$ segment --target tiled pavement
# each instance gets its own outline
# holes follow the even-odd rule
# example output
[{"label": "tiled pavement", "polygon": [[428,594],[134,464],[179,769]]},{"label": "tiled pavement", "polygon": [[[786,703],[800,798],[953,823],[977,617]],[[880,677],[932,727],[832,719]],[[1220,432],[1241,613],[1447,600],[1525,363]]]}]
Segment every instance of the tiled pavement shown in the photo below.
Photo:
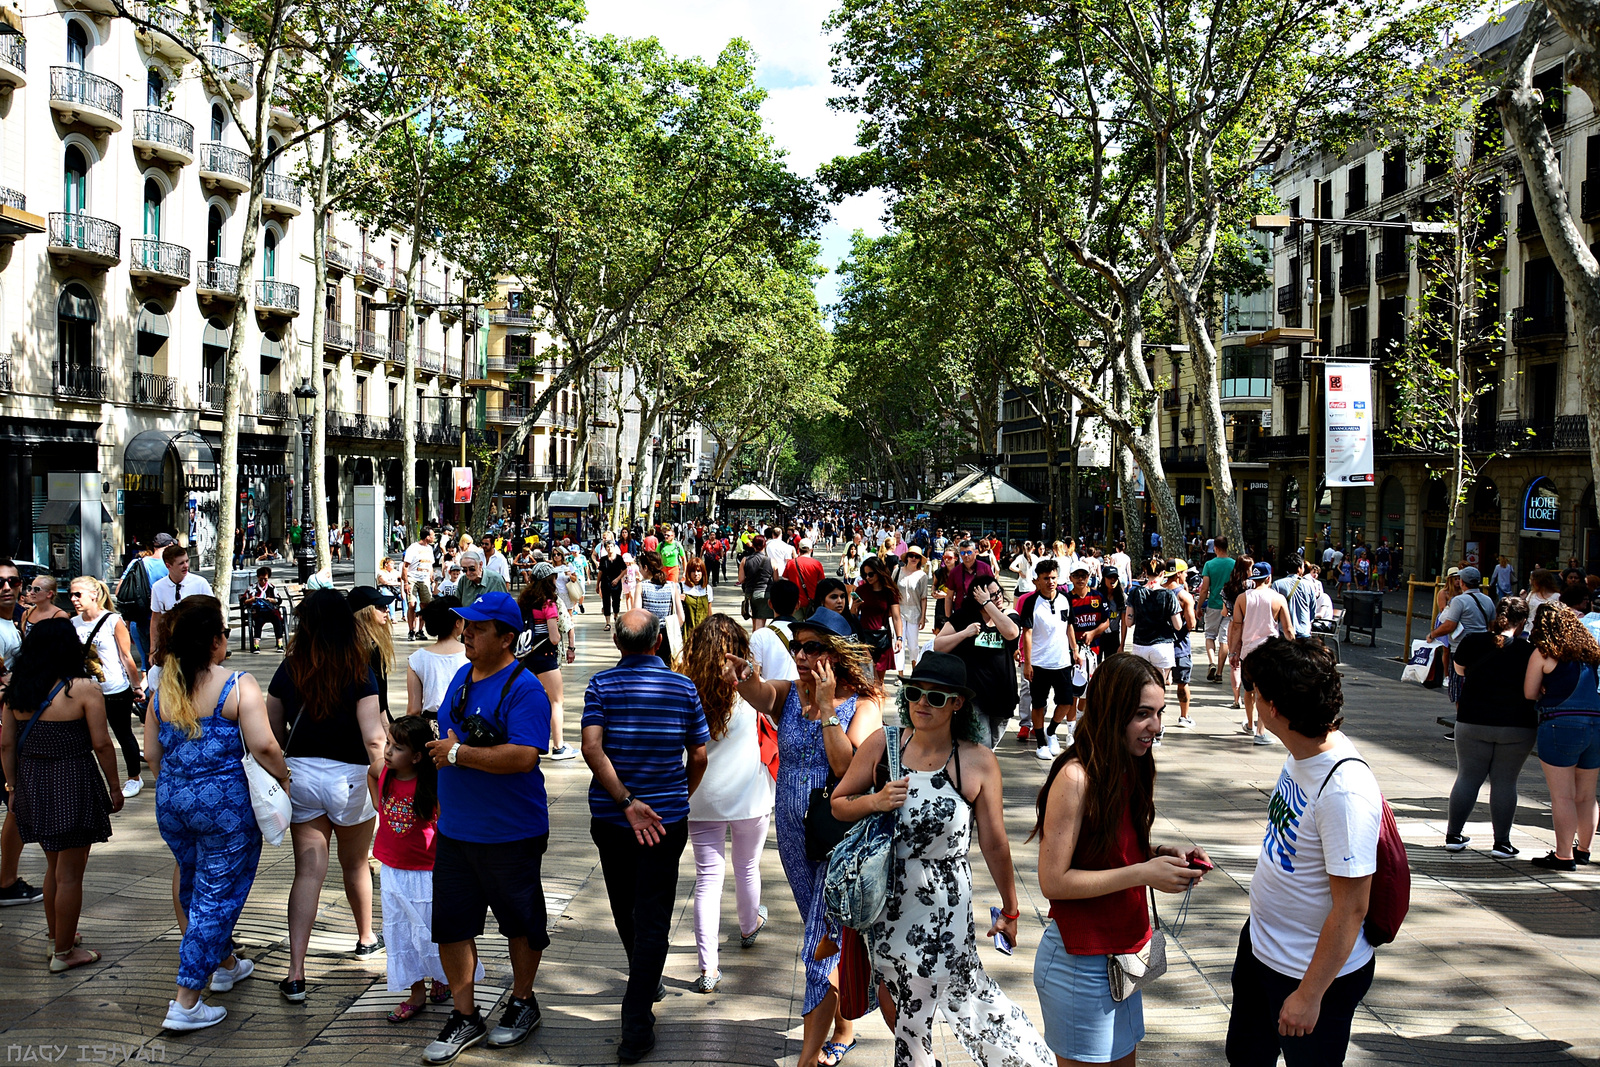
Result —
[{"label": "tiled pavement", "polygon": [[[1397,943],[1380,951],[1376,983],[1357,1017],[1350,1062],[1441,1065],[1600,1062],[1600,917],[1600,872],[1555,876],[1475,850],[1450,856],[1440,846],[1454,754],[1433,719],[1446,709],[1441,695],[1397,682],[1398,665],[1378,657],[1346,649],[1348,729],[1374,767],[1399,817],[1414,871],[1412,911]],[[170,859],[152,824],[153,790],[148,789],[115,819],[116,835],[90,856],[82,925],[86,943],[106,954],[104,963],[59,977],[46,974],[44,923],[38,906],[0,910],[0,971],[7,979],[0,1003],[0,1062],[117,1062],[129,1055],[173,1063],[238,1065],[413,1064],[445,1013],[438,1007],[408,1025],[390,1026],[383,1016],[400,995],[385,992],[382,959],[359,962],[348,953],[356,939],[333,865],[312,947],[309,1001],[297,1006],[282,1002],[273,985],[286,968],[286,900],[293,864],[288,848],[268,848],[238,936],[260,976],[213,1000],[230,1009],[223,1025],[190,1036],[164,1035],[159,1030],[176,964],[177,931],[169,903]],[[1147,992],[1144,1062],[1221,1063],[1230,992],[1228,979],[1266,806],[1284,751],[1249,746],[1217,685],[1197,684],[1196,730],[1170,730],[1159,752],[1157,840],[1203,843],[1220,865],[1197,891],[1170,957],[1171,970]],[[553,828],[545,875],[553,938],[536,985],[546,1022],[524,1047],[507,1052],[473,1050],[460,1063],[613,1064],[624,963],[587,828],[587,771],[581,761],[547,765]],[[738,949],[731,884],[724,902],[722,987],[710,997],[689,991],[696,971],[690,900],[694,866],[686,850],[666,982],[670,996],[658,1008],[660,1043],[650,1064],[794,1064],[799,1045],[799,921],[771,840],[762,864],[772,921],[754,949]],[[1046,766],[1009,740],[1000,751],[1008,789],[1008,818],[1025,914],[1024,943],[1010,960],[981,946],[985,967],[1037,1019],[1030,968],[1046,909],[1035,882],[1036,847],[1023,843]],[[1552,841],[1543,779],[1534,761],[1524,770],[1516,842],[1527,857],[1548,848]],[[598,617],[580,616],[580,657],[568,676],[573,737],[586,676],[615,659]],[[850,1064],[889,1063],[893,1046],[880,1020],[868,1018]],[[502,942],[482,940],[489,977],[481,995],[492,999],[510,976]],[[975,906],[981,917],[997,899],[980,861],[975,872]],[[971,1063],[941,1023],[939,1054],[945,1064]],[[233,658],[266,680],[277,656]],[[44,859],[31,847],[22,860],[24,876],[39,883]],[[1476,845],[1489,843],[1487,823],[1468,826]],[[1175,917],[1176,899],[1162,899],[1164,916]]]}]

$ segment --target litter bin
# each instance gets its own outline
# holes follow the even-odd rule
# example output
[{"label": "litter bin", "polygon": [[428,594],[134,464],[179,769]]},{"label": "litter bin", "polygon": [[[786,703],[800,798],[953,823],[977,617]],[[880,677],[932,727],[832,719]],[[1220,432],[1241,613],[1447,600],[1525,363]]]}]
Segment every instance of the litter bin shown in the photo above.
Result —
[{"label": "litter bin", "polygon": [[1348,591],[1343,594],[1343,620],[1345,631],[1345,640],[1349,641],[1352,633],[1361,633],[1369,638],[1369,647],[1375,646],[1375,630],[1381,628],[1383,613],[1383,594],[1370,591]]}]

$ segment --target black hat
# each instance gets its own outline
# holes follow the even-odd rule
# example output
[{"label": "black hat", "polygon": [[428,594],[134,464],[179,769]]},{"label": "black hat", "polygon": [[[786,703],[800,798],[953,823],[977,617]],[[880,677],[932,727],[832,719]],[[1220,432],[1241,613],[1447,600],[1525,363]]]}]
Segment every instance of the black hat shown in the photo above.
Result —
[{"label": "black hat", "polygon": [[971,700],[975,693],[967,684],[968,676],[965,662],[955,654],[927,651],[919,658],[911,676],[903,678],[904,685],[923,685],[956,692]]},{"label": "black hat", "polygon": [[374,606],[387,610],[393,598],[379,591],[375,586],[358,586],[351,589],[346,595],[346,599],[352,611],[358,611],[365,607]]}]

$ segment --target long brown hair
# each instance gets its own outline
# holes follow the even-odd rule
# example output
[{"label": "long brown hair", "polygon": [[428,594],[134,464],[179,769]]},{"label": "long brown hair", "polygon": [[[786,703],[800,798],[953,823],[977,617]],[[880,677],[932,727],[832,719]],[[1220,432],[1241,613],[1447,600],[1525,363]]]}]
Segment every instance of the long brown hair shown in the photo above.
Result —
[{"label": "long brown hair", "polygon": [[1547,657],[1562,662],[1579,662],[1593,666],[1600,665],[1600,644],[1583,624],[1576,612],[1557,601],[1542,606],[1534,619],[1531,635],[1533,645]]},{"label": "long brown hair", "polygon": [[1114,855],[1124,815],[1129,809],[1142,853],[1148,857],[1154,816],[1153,792],[1156,769],[1153,751],[1136,758],[1127,750],[1126,729],[1137,712],[1146,686],[1163,687],[1161,675],[1147,662],[1128,653],[1116,653],[1104,660],[1091,678],[1086,695],[1088,712],[1075,735],[1074,744],[1057,757],[1036,800],[1037,820],[1030,838],[1043,832],[1047,800],[1055,778],[1070,761],[1081,762],[1088,780],[1076,855]]},{"label": "long brown hair", "polygon": [[837,686],[852,693],[880,698],[883,693],[881,678],[873,671],[873,654],[867,646],[857,640],[810,627],[804,621],[791,626],[797,640],[801,632],[812,635],[809,639],[815,640],[828,646],[828,652],[834,659],[833,667]]},{"label": "long brown hair", "polygon": [[335,590],[318,590],[303,599],[296,610],[297,626],[289,641],[284,663],[305,710],[314,720],[324,720],[339,710],[349,688],[371,677],[368,650],[359,638],[355,616],[345,598]]},{"label": "long brown hair", "polygon": [[718,740],[726,735],[737,692],[724,676],[725,654],[729,653],[747,660],[750,654],[748,638],[742,626],[726,614],[711,614],[699,625],[685,634],[684,649],[678,660],[677,670],[693,681],[698,691],[711,737]]},{"label": "long brown hair", "polygon": [[525,617],[529,616],[532,609],[542,607],[557,599],[556,584],[559,577],[553,572],[539,580],[526,583],[518,599],[518,605]]}]

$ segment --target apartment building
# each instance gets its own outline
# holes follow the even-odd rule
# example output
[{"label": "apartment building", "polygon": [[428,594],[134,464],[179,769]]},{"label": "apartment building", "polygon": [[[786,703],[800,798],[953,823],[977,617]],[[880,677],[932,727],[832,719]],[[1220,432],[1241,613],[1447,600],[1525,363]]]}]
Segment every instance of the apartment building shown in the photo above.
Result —
[{"label": "apartment building", "polygon": [[[253,108],[253,48],[218,17],[202,16],[208,39],[198,44],[222,73],[222,85],[209,84],[171,42],[135,31],[105,0],[25,0],[0,16],[14,32],[0,35],[0,418],[0,551],[43,561],[66,544],[72,572],[96,570],[77,559],[77,531],[50,502],[51,477],[97,473],[103,488],[106,560],[166,529],[210,552],[216,524],[224,365],[235,303],[246,300],[244,405],[239,428],[239,526],[250,545],[282,539],[300,513],[301,427],[292,392],[313,373],[321,373],[328,388],[327,498],[332,522],[349,516],[355,484],[382,484],[398,518],[405,348],[401,287],[411,248],[403,234],[367,232],[345,217],[333,217],[325,247],[315,248],[307,198],[295,179],[289,153],[265,177],[265,208],[252,277],[240,277],[238,262],[252,165],[222,103],[224,92]],[[418,518],[450,514],[449,468],[460,444],[462,377],[477,374],[482,338],[447,264],[430,257],[417,290]],[[328,312],[323,366],[312,369],[310,312],[319,298]],[[300,126],[288,108],[270,110],[273,140],[291,137]],[[317,255],[329,268],[326,292],[314,292]]]},{"label": "apartment building", "polygon": [[[1576,343],[1567,298],[1525,194],[1519,161],[1503,137],[1498,117],[1486,103],[1477,130],[1454,146],[1459,158],[1478,161],[1488,213],[1487,234],[1503,234],[1476,310],[1471,373],[1487,389],[1465,434],[1477,461],[1497,451],[1467,502],[1467,529],[1462,538],[1482,561],[1508,555],[1521,576],[1537,565],[1577,559],[1600,567],[1600,538],[1589,455],[1590,430],[1580,394]],[[1289,214],[1339,219],[1342,225],[1323,227],[1320,263],[1321,290],[1312,309],[1310,232],[1290,230],[1274,240],[1277,325],[1315,328],[1327,358],[1372,360],[1377,433],[1376,479],[1370,488],[1324,490],[1315,523],[1347,545],[1385,540],[1405,545],[1405,568],[1430,577],[1457,560],[1442,560],[1447,518],[1446,483],[1430,474],[1441,458],[1408,451],[1393,435],[1395,382],[1391,350],[1405,335],[1429,279],[1419,268],[1419,241],[1401,229],[1363,229],[1359,222],[1425,220],[1447,192],[1445,168],[1438,160],[1408,159],[1404,148],[1370,141],[1337,158],[1311,153],[1286,157],[1272,178],[1281,203]],[[1272,430],[1256,451],[1268,461],[1268,543],[1291,546],[1306,536],[1305,486],[1309,396],[1303,384],[1318,368],[1299,347],[1278,348],[1273,366]],[[1541,50],[1535,82],[1546,93],[1548,122],[1560,156],[1570,210],[1587,240],[1600,239],[1600,115],[1581,90],[1566,90],[1562,66],[1571,42],[1553,25]],[[1522,25],[1524,8],[1516,8],[1500,23],[1482,27],[1467,39],[1484,64],[1499,70]],[[1499,322],[1499,341],[1485,327]]]}]

